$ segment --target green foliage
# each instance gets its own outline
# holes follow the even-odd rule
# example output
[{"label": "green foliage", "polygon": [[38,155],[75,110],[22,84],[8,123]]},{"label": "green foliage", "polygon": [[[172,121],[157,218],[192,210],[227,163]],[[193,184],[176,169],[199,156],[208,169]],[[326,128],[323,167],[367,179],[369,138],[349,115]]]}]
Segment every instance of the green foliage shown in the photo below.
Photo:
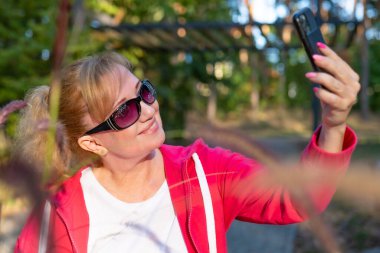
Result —
[{"label": "green foliage", "polygon": [[146,0],[142,1],[128,0],[117,0],[113,1],[101,0],[86,0],[87,7],[97,13],[106,13],[111,16],[115,16],[121,11],[125,12],[125,16],[124,21],[129,23],[138,24],[136,23],[159,22],[177,22],[179,18],[185,18],[186,21],[197,21],[206,19],[209,20],[224,20],[229,14],[230,10],[227,5],[227,2],[222,0],[212,0],[208,1],[196,0],[174,0],[162,1]]},{"label": "green foliage", "polygon": [[306,54],[302,48],[300,48],[291,52],[285,63],[286,67],[285,74],[287,81],[286,88],[287,94],[285,94],[287,103],[290,107],[305,107],[309,108],[311,105],[311,84],[309,80],[305,77],[305,73],[312,70],[310,63],[308,61]]},{"label": "green foliage", "polygon": [[[180,53],[172,53],[148,52],[137,48],[128,48],[126,49],[119,45],[121,40],[109,38],[103,38],[105,48],[109,47],[121,53],[129,59],[134,66],[134,73],[141,78],[148,78],[157,85],[161,111],[161,115],[164,123],[165,130],[176,130],[184,128],[186,112],[193,107],[194,95],[196,88],[194,87],[197,82],[202,82],[207,84],[213,81],[213,77],[208,74],[205,67],[208,63],[217,61],[213,53],[206,54],[178,52]],[[171,22],[198,21],[207,18],[207,20],[223,20],[230,19],[229,14],[229,10],[224,0],[215,0],[207,1],[195,0],[191,1],[187,0],[178,1],[172,0],[162,2],[149,0],[141,1],[122,0],[118,1],[104,1],[92,0],[86,2],[86,6],[94,14],[94,18],[98,17],[101,13],[106,15],[111,19],[124,12],[123,22],[135,24],[140,23],[163,22]],[[200,102],[200,106],[204,107],[206,101]],[[223,59],[227,57],[222,56]]]},{"label": "green foliage", "polygon": [[[369,77],[368,92],[369,103],[371,111],[376,112],[380,112],[380,71],[379,73],[380,65],[380,45],[379,41],[369,41]],[[362,69],[361,68],[360,50],[361,44],[356,44],[358,45],[353,46],[349,52],[351,60],[351,65],[357,73],[361,74]],[[354,108],[355,109],[359,108],[360,103],[357,103]]]},{"label": "green foliage", "polygon": [[54,36],[55,16],[56,6],[50,3],[52,1],[43,0],[39,1],[4,1],[0,6],[0,104],[4,104],[10,100],[22,98],[26,90],[37,85],[46,84],[49,78],[51,59],[50,55]]},{"label": "green foliage", "polygon": [[369,57],[370,73],[370,85],[369,83],[370,91],[370,106],[373,111],[380,111],[380,57],[380,43],[378,42],[374,42],[370,44],[370,52],[371,52]]},{"label": "green foliage", "polygon": [[[310,107],[311,91],[309,82],[303,75],[311,69],[303,49],[290,50],[284,57],[279,50],[279,59],[273,61],[266,52],[253,51],[249,53],[257,62],[242,63],[238,51],[161,53],[144,51],[139,48],[124,48],[123,43],[127,38],[93,30],[90,25],[96,19],[111,22],[124,22],[134,24],[160,22],[174,23],[179,22],[218,21],[230,22],[233,11],[225,0],[172,0],[164,1],[142,0],[86,0],[83,14],[86,18],[83,28],[76,36],[72,31],[74,25],[71,21],[65,62],[70,62],[84,56],[108,50],[115,50],[127,57],[134,66],[134,72],[139,78],[147,77],[158,86],[159,97],[166,130],[183,129],[186,112],[192,108],[205,111],[208,97],[198,89],[200,84],[209,90],[215,85],[217,96],[218,113],[222,115],[247,109],[250,105],[250,94],[254,88],[260,92],[260,103],[262,107],[273,106]],[[58,8],[57,2],[45,0],[38,1],[6,1],[0,5],[0,105],[14,99],[21,99],[28,89],[37,85],[50,83],[51,55],[55,32],[56,19]],[[370,65],[371,69],[370,86],[370,101],[372,110],[380,110],[380,85],[379,66],[380,43],[375,41],[370,43]],[[360,67],[357,46],[353,46],[347,50],[352,64]],[[217,78],[210,68],[222,64],[225,73],[229,73]],[[342,27],[340,35],[336,39],[336,45],[343,45],[347,34]],[[268,37],[278,39],[280,34],[270,29]],[[299,1],[291,1],[290,9],[295,10]],[[290,39],[293,43],[300,40],[293,34]],[[9,133],[12,133],[12,124],[9,124]],[[327,34],[329,40],[333,34]],[[254,71],[255,79],[251,78]],[[375,5],[374,0],[369,3]]]}]

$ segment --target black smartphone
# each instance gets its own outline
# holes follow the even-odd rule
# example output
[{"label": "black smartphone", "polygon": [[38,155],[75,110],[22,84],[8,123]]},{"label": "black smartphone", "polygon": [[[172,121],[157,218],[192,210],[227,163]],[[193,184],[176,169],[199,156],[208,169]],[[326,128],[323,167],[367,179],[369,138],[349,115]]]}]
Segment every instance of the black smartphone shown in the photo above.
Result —
[{"label": "black smartphone", "polygon": [[293,16],[293,24],[295,25],[298,35],[301,40],[312,66],[315,71],[321,71],[321,69],[317,67],[314,61],[312,56],[315,54],[320,54],[319,50],[317,46],[317,42],[325,43],[324,39],[319,26],[316,21],[316,19],[312,11],[308,8],[304,8],[295,12]]}]

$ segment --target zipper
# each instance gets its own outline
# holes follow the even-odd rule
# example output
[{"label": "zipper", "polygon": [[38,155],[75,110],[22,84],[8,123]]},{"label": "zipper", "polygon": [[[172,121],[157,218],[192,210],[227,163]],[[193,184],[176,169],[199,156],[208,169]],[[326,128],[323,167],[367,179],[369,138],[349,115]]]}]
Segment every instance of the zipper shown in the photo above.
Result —
[{"label": "zipper", "polygon": [[189,203],[189,216],[188,221],[189,219],[188,228],[188,232],[190,239],[190,240],[193,244],[196,250],[196,252],[200,252],[196,245],[195,241],[192,236],[190,228],[192,215],[192,209],[191,194],[192,196],[191,187],[191,183],[189,179],[190,179],[188,172],[188,160],[186,160],[185,167],[186,177],[187,180],[185,181],[188,187],[187,187],[189,194],[186,195],[186,203]]}]

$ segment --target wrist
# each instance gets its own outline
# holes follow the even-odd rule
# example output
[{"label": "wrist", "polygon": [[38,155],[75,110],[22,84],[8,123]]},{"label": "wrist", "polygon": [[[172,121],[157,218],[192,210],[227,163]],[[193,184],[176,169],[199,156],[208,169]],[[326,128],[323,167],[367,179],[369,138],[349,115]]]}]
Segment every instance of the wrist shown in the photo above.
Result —
[{"label": "wrist", "polygon": [[346,123],[340,125],[334,126],[327,126],[323,124],[322,125],[320,133],[318,140],[318,145],[320,148],[325,150],[325,151],[334,153],[339,152],[342,150],[343,146],[344,137],[347,125],[346,126]]},{"label": "wrist", "polygon": [[346,131],[347,125],[346,123],[338,124],[340,125],[331,126],[322,123],[321,132],[323,131],[324,132],[329,134],[329,135],[333,134],[334,135],[344,135],[345,131]]}]

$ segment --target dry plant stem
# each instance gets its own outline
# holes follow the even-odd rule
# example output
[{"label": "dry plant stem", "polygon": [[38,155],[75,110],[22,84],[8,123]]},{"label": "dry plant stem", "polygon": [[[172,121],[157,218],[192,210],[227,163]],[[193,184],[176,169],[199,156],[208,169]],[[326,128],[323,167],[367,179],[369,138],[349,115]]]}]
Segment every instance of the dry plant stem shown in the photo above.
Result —
[{"label": "dry plant stem", "polygon": [[[306,189],[308,185],[314,182],[321,182],[323,178],[335,178],[335,176],[332,176],[330,171],[315,171],[301,170],[296,167],[292,169],[292,173],[289,173],[289,169],[284,169],[281,167],[272,167],[266,177],[262,179],[264,185],[283,185],[291,194],[295,198],[296,202],[304,211],[308,216],[311,227],[311,231],[314,235],[321,243],[325,249],[326,252],[331,253],[338,253],[342,252],[336,240],[335,239],[336,237],[327,224],[323,220],[322,218],[316,210],[309,196],[305,193],[303,189]],[[331,179],[331,181],[327,180],[323,181],[328,185],[332,185],[336,184],[335,180]]]},{"label": "dry plant stem", "polygon": [[1,232],[2,222],[2,205],[3,207],[1,200],[0,203],[0,230]]},{"label": "dry plant stem", "polygon": [[56,77],[51,86],[49,100],[49,110],[50,118],[46,145],[47,147],[46,149],[45,164],[42,175],[42,180],[43,184],[48,182],[50,178],[52,165],[52,161],[53,153],[56,142],[57,125],[59,109],[60,88]]},{"label": "dry plant stem", "polygon": [[200,132],[201,136],[206,139],[211,139],[223,144],[232,144],[240,148],[245,153],[253,157],[255,157],[267,167],[269,171],[267,178],[263,178],[264,184],[271,184],[275,181],[275,184],[285,185],[297,200],[297,203],[302,203],[302,207],[306,212],[310,219],[311,231],[318,239],[322,243],[327,253],[340,253],[341,251],[338,244],[335,239],[336,238],[328,227],[316,211],[309,197],[305,193],[299,190],[304,186],[316,180],[324,174],[323,172],[307,172],[294,168],[290,174],[288,168],[286,168],[265,152],[261,147],[253,145],[246,137],[230,132],[221,130],[214,126],[210,126],[201,130]]},{"label": "dry plant stem", "polygon": [[[298,187],[306,182],[310,182],[318,175],[314,175],[310,172],[294,173],[296,172],[288,173],[287,167],[286,168],[267,153],[258,145],[254,144],[244,136],[211,126],[205,127],[207,128],[197,129],[197,135],[207,140],[212,140],[225,146],[233,146],[243,151],[240,151],[250,156],[255,157],[263,163],[271,172],[271,177],[276,178],[277,182],[282,184],[284,183],[291,187]],[[371,208],[380,206],[380,189],[379,185],[380,179],[380,171],[353,167],[348,170],[348,172],[339,182],[339,187],[336,196],[347,202],[361,209],[364,205],[363,211],[367,212],[371,212]],[[330,171],[326,171],[327,174],[319,173],[319,176],[325,176],[326,179],[331,177]],[[379,217],[379,213],[375,213],[376,216]]]},{"label": "dry plant stem", "polygon": [[379,217],[380,199],[380,189],[379,185],[380,179],[380,172],[374,170],[359,168],[352,168],[343,179],[340,184],[337,194],[337,196],[344,200],[346,202],[354,205],[360,208],[364,211]]},{"label": "dry plant stem", "polygon": [[59,4],[59,14],[57,19],[56,28],[56,35],[53,48],[53,61],[52,76],[52,80],[49,97],[49,103],[50,123],[48,132],[47,143],[47,153],[45,159],[45,165],[43,169],[42,180],[43,184],[48,182],[50,175],[50,170],[52,167],[52,160],[53,150],[55,146],[55,140],[57,128],[57,124],[59,109],[60,87],[59,83],[60,77],[60,69],[65,55],[66,43],[66,37],[68,30],[69,17],[70,5],[68,0],[61,0]]},{"label": "dry plant stem", "polygon": [[221,145],[226,144],[223,146],[231,146],[231,144],[236,148],[238,148],[242,152],[246,154],[256,158],[270,169],[273,168],[278,168],[280,165],[274,158],[269,155],[258,145],[253,145],[252,140],[248,140],[245,136],[235,133],[232,133],[211,125],[201,129],[198,129],[201,131],[194,131],[201,137],[205,139],[213,140],[217,143],[221,143]]},{"label": "dry plant stem", "polygon": [[324,222],[322,218],[315,210],[309,198],[303,193],[303,192],[299,191],[295,193],[300,201],[297,202],[302,203],[303,207],[309,215],[309,221],[311,228],[311,232],[316,236],[323,246],[328,253],[339,253],[344,252],[340,248],[336,240],[335,239],[336,237],[331,230],[328,225]]}]

